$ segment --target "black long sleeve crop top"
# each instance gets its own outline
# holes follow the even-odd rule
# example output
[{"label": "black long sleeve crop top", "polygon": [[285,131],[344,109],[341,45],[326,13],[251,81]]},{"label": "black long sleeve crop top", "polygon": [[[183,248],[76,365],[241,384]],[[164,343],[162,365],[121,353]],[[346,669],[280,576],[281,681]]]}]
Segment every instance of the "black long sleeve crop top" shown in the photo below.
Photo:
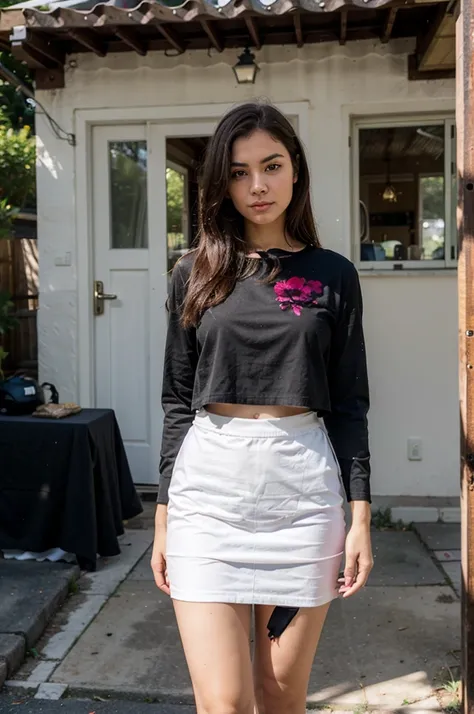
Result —
[{"label": "black long sleeve crop top", "polygon": [[[262,266],[255,275],[237,282],[234,289],[224,302],[205,311],[197,328],[184,329],[180,323],[180,313],[194,256],[192,251],[177,263],[173,271],[169,296],[169,321],[165,352],[162,398],[164,413],[158,503],[166,504],[175,459],[197,410],[210,403],[305,406],[322,416],[341,468],[343,482],[348,500],[370,501],[370,460],[367,423],[369,396],[365,347],[362,323],[362,300],[358,274],[353,264],[338,253],[325,249],[308,246],[298,252],[277,249],[261,252]],[[279,258],[281,271],[272,283],[265,284],[260,281],[268,267],[268,253]]]}]

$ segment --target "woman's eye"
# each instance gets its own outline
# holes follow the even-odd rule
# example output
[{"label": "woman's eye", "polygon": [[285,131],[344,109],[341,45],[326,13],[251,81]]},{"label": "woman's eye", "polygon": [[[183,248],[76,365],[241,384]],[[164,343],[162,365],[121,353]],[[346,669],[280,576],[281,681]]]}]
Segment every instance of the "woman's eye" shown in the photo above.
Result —
[{"label": "woman's eye", "polygon": [[236,171],[232,173],[231,176],[232,179],[241,178],[246,173],[243,171]]},{"label": "woman's eye", "polygon": [[272,164],[268,166],[267,165],[267,170],[274,171],[279,168],[280,168],[280,165],[278,164]]}]

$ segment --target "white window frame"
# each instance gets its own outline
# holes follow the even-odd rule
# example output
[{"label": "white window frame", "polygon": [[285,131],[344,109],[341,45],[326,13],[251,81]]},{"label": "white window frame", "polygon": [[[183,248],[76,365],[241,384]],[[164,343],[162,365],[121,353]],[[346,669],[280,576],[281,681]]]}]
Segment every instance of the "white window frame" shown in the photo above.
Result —
[{"label": "white window frame", "polygon": [[[452,111],[433,114],[418,114],[405,117],[357,117],[352,120],[351,135],[352,199],[352,234],[353,260],[359,271],[373,271],[440,270],[457,267],[457,258],[451,258],[451,247],[457,244],[451,219],[451,202],[452,198],[451,181],[451,174],[452,162],[456,160],[454,143],[452,137],[452,128],[456,124]],[[360,152],[359,134],[361,129],[373,129],[418,126],[438,126],[444,123],[444,140],[445,214],[445,260],[410,260],[362,261],[360,257],[360,214],[359,209],[360,187]]]}]

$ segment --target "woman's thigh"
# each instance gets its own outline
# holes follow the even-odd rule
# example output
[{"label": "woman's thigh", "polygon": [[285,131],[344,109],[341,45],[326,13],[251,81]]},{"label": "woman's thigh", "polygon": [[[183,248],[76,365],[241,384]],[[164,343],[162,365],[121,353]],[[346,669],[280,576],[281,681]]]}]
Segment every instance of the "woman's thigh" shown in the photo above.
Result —
[{"label": "woman's thigh", "polygon": [[179,630],[193,686],[198,714],[253,714],[254,704],[252,669],[249,640],[250,634],[251,606],[220,603],[201,603],[173,600]]},{"label": "woman's thigh", "polygon": [[273,611],[273,606],[255,605],[255,635],[254,682],[257,705],[255,711],[259,714],[304,714],[306,707],[306,699],[310,673],[318,644],[330,603],[312,608],[301,608],[290,624],[278,639],[273,641],[268,638],[267,623]]}]

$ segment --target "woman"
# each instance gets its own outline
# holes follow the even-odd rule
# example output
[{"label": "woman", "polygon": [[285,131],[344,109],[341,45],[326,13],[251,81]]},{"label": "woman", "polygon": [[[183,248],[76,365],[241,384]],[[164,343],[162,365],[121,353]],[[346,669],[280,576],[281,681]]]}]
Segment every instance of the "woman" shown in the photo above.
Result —
[{"label": "woman", "polygon": [[[158,587],[172,598],[199,714],[303,714],[312,663],[329,605],[339,592],[345,599],[363,587],[371,570],[369,460],[366,414],[369,405],[360,290],[357,272],[349,260],[320,246],[312,215],[308,167],[302,146],[287,118],[267,103],[236,106],[221,120],[208,146],[201,179],[199,245],[178,262],[172,273],[163,388],[164,427],[152,567]],[[344,496],[351,502],[352,526],[345,535]],[[255,613],[255,649],[252,663],[249,642],[252,607]],[[346,557],[344,577],[337,582],[343,552]]]}]

